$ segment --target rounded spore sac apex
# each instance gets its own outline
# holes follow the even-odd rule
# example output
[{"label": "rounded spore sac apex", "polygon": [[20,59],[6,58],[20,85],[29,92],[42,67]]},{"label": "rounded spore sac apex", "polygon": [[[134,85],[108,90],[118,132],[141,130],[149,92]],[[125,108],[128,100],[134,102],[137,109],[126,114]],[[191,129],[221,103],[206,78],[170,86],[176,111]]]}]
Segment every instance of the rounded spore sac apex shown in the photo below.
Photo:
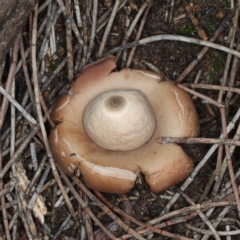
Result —
[{"label": "rounded spore sac apex", "polygon": [[112,111],[118,111],[122,109],[126,106],[126,102],[125,98],[119,95],[113,95],[106,99],[105,103],[106,109],[108,109]]},{"label": "rounded spore sac apex", "polygon": [[135,149],[146,143],[151,137],[155,129],[155,121],[152,109],[148,101],[140,91],[134,90],[115,90],[103,94],[95,98],[86,108],[84,114],[84,128],[88,135],[95,143],[104,148],[109,150],[126,151]]}]

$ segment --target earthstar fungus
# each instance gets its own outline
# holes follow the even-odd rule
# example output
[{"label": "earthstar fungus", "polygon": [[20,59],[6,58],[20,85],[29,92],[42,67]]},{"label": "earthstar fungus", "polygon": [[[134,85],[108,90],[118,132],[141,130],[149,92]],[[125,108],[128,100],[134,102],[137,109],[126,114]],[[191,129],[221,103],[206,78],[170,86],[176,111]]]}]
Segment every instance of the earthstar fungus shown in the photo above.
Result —
[{"label": "earthstar fungus", "polygon": [[178,144],[156,144],[156,139],[160,137],[195,137],[198,133],[198,117],[194,106],[188,94],[174,85],[172,81],[161,81],[161,75],[148,71],[125,68],[118,72],[112,72],[116,66],[116,59],[111,55],[92,64],[87,65],[80,73],[68,94],[63,95],[56,103],[51,116],[52,120],[59,124],[51,132],[49,140],[52,151],[58,166],[71,176],[81,173],[87,186],[98,191],[121,194],[129,191],[134,185],[138,172],[142,172],[152,191],[157,192],[165,190],[183,180],[189,175],[193,168],[192,160],[188,157]]}]

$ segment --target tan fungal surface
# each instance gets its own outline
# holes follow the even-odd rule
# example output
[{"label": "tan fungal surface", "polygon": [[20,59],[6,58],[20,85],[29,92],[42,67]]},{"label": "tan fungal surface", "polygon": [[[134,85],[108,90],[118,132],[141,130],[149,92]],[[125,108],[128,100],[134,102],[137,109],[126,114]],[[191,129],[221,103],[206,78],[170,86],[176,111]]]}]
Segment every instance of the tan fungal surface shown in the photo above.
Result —
[{"label": "tan fungal surface", "polygon": [[110,56],[95,63],[86,66],[73,84],[69,95],[65,94],[56,102],[51,118],[59,124],[50,132],[50,145],[57,163],[68,175],[73,176],[78,172],[82,174],[87,186],[96,190],[112,193],[125,193],[133,187],[139,170],[143,173],[152,191],[157,192],[164,190],[185,179],[193,169],[193,164],[191,160],[177,144],[159,144],[155,141],[160,137],[192,137],[197,136],[199,130],[196,110],[188,94],[174,85],[173,81],[162,81],[161,75],[149,71],[125,69],[118,72],[112,72],[116,65],[116,59]]}]

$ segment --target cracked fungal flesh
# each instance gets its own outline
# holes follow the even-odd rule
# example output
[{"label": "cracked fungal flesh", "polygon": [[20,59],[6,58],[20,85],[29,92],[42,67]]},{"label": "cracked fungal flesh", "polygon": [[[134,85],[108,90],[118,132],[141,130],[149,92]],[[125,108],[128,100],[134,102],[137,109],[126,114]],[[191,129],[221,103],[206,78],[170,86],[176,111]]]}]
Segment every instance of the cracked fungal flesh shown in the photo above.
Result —
[{"label": "cracked fungal flesh", "polygon": [[[163,191],[185,179],[189,175],[193,168],[192,160],[188,157],[178,144],[159,144],[155,141],[160,137],[195,137],[198,133],[198,117],[194,106],[188,94],[174,85],[173,81],[161,81],[161,75],[146,70],[133,70],[126,68],[118,72],[112,72],[116,66],[116,59],[111,55],[92,64],[87,65],[80,73],[68,94],[63,95],[56,103],[51,116],[52,120],[58,123],[51,132],[49,140],[53,154],[58,166],[70,176],[81,174],[88,187],[99,191],[119,194],[128,192],[133,186],[139,172],[143,173],[150,188],[153,192]],[[137,111],[134,106],[139,96],[141,105]],[[114,119],[119,117],[117,124]],[[136,116],[136,121],[132,120]]]}]

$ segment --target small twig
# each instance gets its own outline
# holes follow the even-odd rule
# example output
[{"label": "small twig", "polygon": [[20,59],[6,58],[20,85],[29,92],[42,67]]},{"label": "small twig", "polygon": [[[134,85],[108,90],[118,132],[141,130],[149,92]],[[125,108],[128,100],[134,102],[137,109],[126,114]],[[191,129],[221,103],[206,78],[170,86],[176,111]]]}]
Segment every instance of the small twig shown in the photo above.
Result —
[{"label": "small twig", "polygon": [[[231,29],[230,28],[229,38],[231,38],[230,46],[228,47],[233,48],[235,42],[235,38],[237,27],[238,21],[238,17],[239,15],[237,10],[236,12],[233,21],[233,25]],[[227,55],[227,59],[225,65],[224,72],[221,83],[222,86],[226,85],[227,78],[228,72],[230,66],[231,58],[232,60],[232,56],[229,52]],[[223,95],[224,93],[222,89],[219,93],[218,100],[218,102],[222,102]]]},{"label": "small twig", "polygon": [[[11,131],[11,135],[10,152],[10,157],[12,157],[15,151],[16,133],[16,110],[14,106],[12,104],[11,107],[11,127],[10,125]],[[10,229],[10,223],[12,223],[13,230],[12,233],[12,237],[14,240],[16,239],[17,231],[17,221],[11,221],[9,224],[9,231]],[[14,99],[16,95],[16,82],[14,77],[12,84],[12,85],[11,95]],[[14,162],[11,168],[12,168],[13,175],[13,180],[14,178],[17,183],[18,179],[14,177],[15,175],[15,164]],[[9,201],[10,198],[10,194],[7,194],[6,196]],[[17,211],[17,207],[15,205],[14,207],[14,211]],[[13,200],[12,198],[11,200]],[[18,217],[18,214],[17,215]]]},{"label": "small twig", "polygon": [[35,172],[36,170],[37,172],[38,165],[37,156],[36,155],[36,151],[34,143],[30,143],[30,150],[31,154],[32,164]]},{"label": "small twig", "polygon": [[55,3],[48,5],[48,9],[49,15],[48,20],[46,26],[45,34],[44,35],[44,40],[43,38],[42,43],[38,54],[37,61],[37,66],[39,67],[41,62],[44,58],[45,55],[47,51],[47,48],[46,48],[49,41],[50,32],[51,32],[54,22],[53,20],[55,15],[57,11],[57,8],[56,3]]},{"label": "small twig", "polygon": [[[57,49],[56,44],[57,39],[56,41],[55,31],[55,27],[54,29],[55,25],[55,21],[56,21],[54,18],[53,23],[53,25],[52,25],[50,34],[49,39],[51,54],[52,56],[55,52],[56,54]],[[58,15],[59,11],[57,11],[56,15],[55,13],[55,18],[58,17]]]},{"label": "small twig", "polygon": [[[198,228],[197,228],[194,226],[186,223],[185,226],[190,229],[194,231],[198,232],[202,234],[209,235],[213,235],[213,232],[211,231]],[[235,230],[231,231],[217,231],[217,234],[220,236],[229,236],[238,235],[240,234],[240,230]]]},{"label": "small twig", "polygon": [[[19,45],[19,39],[20,35],[18,33],[18,36],[14,43],[14,46],[12,52],[12,61],[8,76],[7,82],[6,85],[6,90],[1,86],[0,85],[0,90],[4,90],[2,91],[7,94],[8,97],[12,98],[8,92],[11,92],[12,83],[13,81],[16,67],[17,57]],[[0,198],[1,198],[2,213],[3,217],[3,222],[5,230],[6,240],[11,240],[10,232],[9,227],[7,215],[7,211],[5,205],[5,197],[3,194]],[[5,97],[4,99],[3,97],[0,113],[0,138],[2,134],[2,129],[3,123],[5,118],[8,105],[8,101],[9,99]],[[0,182],[0,192],[3,188],[3,174],[2,176],[3,171],[2,150],[2,143],[0,140],[0,175],[1,173]],[[14,145],[15,137],[11,140],[11,144]],[[12,121],[15,116],[13,116],[11,120],[12,123]],[[11,151],[12,153],[12,149],[11,147]],[[12,127],[11,130],[13,130]]]},{"label": "small twig", "polygon": [[[12,98],[9,94],[11,90],[12,83],[16,68],[17,57],[19,46],[19,34],[16,40],[15,40],[13,48],[12,61],[9,72],[6,84],[5,91],[4,89],[1,85],[0,88],[1,92],[5,97],[6,98],[3,98],[1,107],[0,112],[0,128],[1,130],[4,121],[8,105],[9,98],[12,99]],[[6,97],[7,95],[9,97]]]},{"label": "small twig", "polygon": [[33,124],[37,124],[37,121],[29,114],[28,114],[24,108],[9,94],[8,94],[4,88],[0,86],[0,92],[15,106],[22,114],[27,120]]},{"label": "small twig", "polygon": [[45,172],[44,172],[40,181],[35,191],[34,190],[34,194],[33,194],[31,199],[29,201],[27,207],[28,209],[32,209],[35,202],[37,198],[44,183],[49,173],[51,168],[49,164],[48,166],[45,170]]},{"label": "small twig", "polygon": [[177,82],[174,84],[180,88],[198,97],[203,99],[212,104],[220,108],[225,108],[223,107],[225,106],[220,103],[208,97],[193,90],[189,89],[183,85]]},{"label": "small twig", "polygon": [[[17,238],[17,218],[19,217],[19,213],[17,207],[17,205],[13,205],[14,212],[15,212],[13,216],[12,217],[11,221],[9,223],[9,230],[13,229],[12,230],[12,240],[16,240]],[[6,194],[6,199],[7,197],[8,201],[12,203],[13,202],[15,202],[15,199],[14,201],[10,194]]]},{"label": "small twig", "polygon": [[[34,237],[32,238],[36,238],[38,237],[37,230],[36,226],[31,213],[26,207],[27,203],[23,193],[19,188],[18,197],[19,195],[19,205],[21,205],[22,209],[22,219],[25,218],[26,223],[29,229],[30,234]],[[26,229],[26,224],[25,227]]]},{"label": "small twig", "polygon": [[[142,60],[142,63],[146,66],[151,70],[154,72],[158,73],[163,75],[159,69],[154,65],[151,63],[144,60]],[[162,79],[165,80],[165,77]]]},{"label": "small twig", "polygon": [[[57,208],[63,204],[64,203],[64,199],[63,195],[59,195],[61,196],[56,200],[54,207]],[[70,188],[68,187],[65,189],[66,191],[67,194],[70,190]],[[57,191],[56,194],[58,195],[62,192],[59,191]],[[70,184],[72,184],[73,187],[75,184],[74,182]]]},{"label": "small twig", "polygon": [[4,189],[3,187],[1,191],[0,189],[0,197],[1,197],[8,193],[12,191],[15,186],[16,182],[16,179],[14,178],[12,178],[8,183],[4,185]]},{"label": "small twig", "polygon": [[[218,146],[218,144],[214,144],[205,155],[198,165],[196,166],[194,170],[191,174],[185,181],[185,182],[182,184],[181,189],[183,192],[190,184],[194,179],[197,174],[203,166],[212,155],[214,153]],[[227,127],[227,131],[228,133],[234,128],[235,124],[239,118],[240,116],[240,108],[235,115],[232,120],[228,125]],[[180,195],[177,192],[168,203],[162,213],[168,212],[168,211],[172,205],[176,202]],[[219,138],[223,138],[222,133]]]},{"label": "small twig", "polygon": [[103,224],[98,220],[92,212],[86,205],[79,195],[76,191],[71,184],[69,180],[64,173],[60,170],[62,176],[64,180],[69,187],[72,193],[79,203],[84,210],[85,208],[85,212],[86,210],[88,214],[97,225],[112,239],[115,239],[115,236],[105,228]]},{"label": "small twig", "polygon": [[[203,201],[212,187],[213,183],[214,183],[214,179],[217,183],[219,181],[220,171],[221,166],[222,162],[223,149],[223,145],[221,143],[218,148],[218,152],[216,168],[211,177],[206,187],[205,188],[203,193],[198,202],[199,202]],[[213,191],[212,190],[212,195],[216,195],[217,193]]]},{"label": "small twig", "polygon": [[[104,23],[111,14],[113,7],[114,6],[112,6],[108,8],[102,16],[98,19],[97,23],[97,27],[98,27]],[[97,31],[98,33],[98,30]]]},{"label": "small twig", "polygon": [[[72,17],[68,17],[70,18],[69,20],[71,21],[71,25],[74,33],[75,33],[77,41],[78,41],[81,46],[83,46],[83,41],[80,33],[74,20]],[[64,4],[62,0],[57,0],[58,3],[61,8],[64,15],[66,16],[66,9]]]},{"label": "small twig", "polygon": [[[91,219],[88,214],[86,210],[84,208],[82,212],[81,210],[82,219],[84,220],[85,224],[85,228],[87,233],[88,239],[94,239],[93,227],[92,224]],[[84,192],[83,192],[80,188],[79,193],[86,205],[87,206],[89,206],[89,202],[88,198]]]},{"label": "small twig", "polygon": [[65,230],[71,226],[67,226],[69,225],[69,222],[71,218],[71,214],[70,213],[62,223],[61,226],[60,226],[58,231],[57,231],[52,239],[54,240],[57,239],[58,236]]},{"label": "small twig", "polygon": [[114,20],[117,12],[117,10],[121,1],[122,0],[116,0],[109,20],[107,25],[103,36],[102,39],[101,43],[99,48],[98,57],[101,57],[103,53],[104,48],[107,40],[107,38],[109,34]]},{"label": "small twig", "polygon": [[112,205],[100,192],[94,191],[97,196],[110,208],[124,217],[128,219],[134,223],[138,224],[140,226],[148,229],[148,230],[159,234],[165,236],[175,239],[180,239],[178,238],[181,237],[176,235],[163,230],[160,230],[152,226],[142,222],[136,219],[130,215],[127,214],[116,206]]},{"label": "small twig", "polygon": [[[220,176],[219,177],[219,181],[215,183],[214,187],[213,188],[213,193],[219,192],[218,191],[225,172],[227,168],[227,158],[225,157],[223,162],[221,166]],[[239,140],[240,138],[240,125],[239,123],[236,133],[234,135],[233,139],[235,140]],[[230,150],[230,154],[232,155],[236,147],[237,146],[231,146]]]},{"label": "small twig", "polygon": [[[200,211],[200,208],[202,212],[206,212],[208,210],[213,208],[219,204],[219,206],[226,206],[235,205],[236,203],[230,201],[228,202],[224,202],[222,201],[227,201],[232,199],[234,197],[232,194],[228,196],[225,196],[219,199],[218,202],[213,202],[205,203],[201,205],[199,204],[174,211],[154,219],[147,222],[147,223],[152,225],[155,227],[159,228],[163,228],[171,226],[176,224],[179,223],[185,222],[191,219],[192,219],[198,215],[195,210],[199,209]],[[143,229],[141,227],[137,228],[138,232],[142,234],[146,234],[148,230],[147,229]],[[165,222],[162,221],[169,218],[180,215],[185,214],[183,213],[188,213],[188,215],[185,215],[171,219]],[[131,237],[130,235],[126,235],[122,236],[122,239],[127,239]],[[155,225],[157,223],[161,221],[162,223]]]},{"label": "small twig", "polygon": [[65,1],[66,5],[66,23],[65,21],[66,27],[66,34],[67,50],[67,54],[68,72],[68,79],[70,82],[73,78],[73,53],[72,40],[72,36],[71,19],[71,0],[67,0]]},{"label": "small twig", "polygon": [[[200,210],[196,210],[197,213],[206,225],[208,225],[209,228],[212,232],[215,238],[215,239],[220,240],[220,238],[215,228],[214,227],[204,214]],[[194,206],[195,204],[184,192],[179,189],[176,190],[184,197],[187,202]]]},{"label": "small twig", "polygon": [[[214,171],[205,188],[201,196],[198,201],[199,203],[203,201],[204,201],[204,200],[209,192],[214,182],[215,178],[215,171]],[[221,144],[220,146],[222,146]]]},{"label": "small twig", "polygon": [[52,199],[51,204],[52,214],[53,214],[51,218],[51,222],[54,223],[56,219],[55,212],[56,212],[56,208],[54,207],[56,202],[57,196],[56,191],[57,193],[57,185],[55,184],[52,189]]},{"label": "small twig", "polygon": [[93,48],[94,44],[94,40],[96,32],[97,16],[98,1],[96,0],[93,1],[92,18],[92,22],[91,33],[89,43],[87,54],[87,61],[88,61],[91,55]]},{"label": "small twig", "polygon": [[[222,220],[226,213],[230,210],[231,206],[228,206],[224,207],[224,208],[221,212],[216,220],[213,224],[214,228],[215,226],[215,229]],[[209,237],[209,235],[205,235],[202,239],[203,240],[207,240]],[[218,233],[219,235],[219,232]]]},{"label": "small twig", "polygon": [[55,183],[57,183],[55,179],[53,179],[49,181],[44,185],[43,186],[40,192],[41,193],[45,191],[51,187],[55,185],[57,184]]},{"label": "small twig", "polygon": [[[147,8],[148,4],[147,2],[144,2],[138,12],[131,25],[125,34],[125,36],[121,44],[122,45],[126,44],[128,41],[131,35],[131,34],[140,18],[146,8]],[[115,57],[118,59],[120,58],[121,52],[118,52],[117,56]],[[136,38],[139,39],[139,38],[140,37]]]},{"label": "small twig", "polygon": [[[45,82],[41,88],[41,91],[46,90],[49,85],[57,76],[64,67],[67,62],[67,57],[65,57],[58,66],[51,76],[51,77],[48,78],[46,82]],[[77,51],[78,47],[78,46],[77,44],[74,48],[74,54]]]},{"label": "small twig", "polygon": [[46,116],[48,120],[48,121],[50,124],[53,129],[55,126],[55,124],[51,119],[49,111],[47,107],[44,99],[42,93],[40,93],[39,96],[39,100]]},{"label": "small twig", "polygon": [[[138,32],[136,36],[135,41],[139,39],[142,33],[142,31],[146,22],[147,16],[149,12],[149,11],[153,4],[153,0],[151,0],[148,4],[146,9],[144,13],[144,15],[141,21],[140,28],[139,26]],[[131,64],[132,59],[134,54],[136,50],[136,47],[135,47],[133,48],[132,48],[130,52],[127,60],[126,67],[129,67]]]},{"label": "small twig", "polygon": [[17,160],[18,157],[27,146],[32,139],[37,133],[39,130],[40,129],[38,125],[34,127],[33,126],[32,130],[28,136],[22,143],[18,149],[16,150],[14,154],[4,167],[1,172],[0,174],[0,178],[4,178],[3,177],[9,169],[13,163]]},{"label": "small twig", "polygon": [[34,89],[36,106],[40,125],[41,131],[43,138],[44,144],[46,149],[50,164],[51,164],[53,174],[58,184],[59,188],[60,188],[65,199],[70,212],[71,213],[73,217],[75,217],[75,213],[71,203],[62,183],[59,177],[59,175],[57,171],[50,148],[47,135],[41,110],[39,97],[40,91],[38,83],[37,69],[36,58],[36,39],[37,23],[37,19],[38,5],[36,5],[34,11],[35,12],[33,20],[33,28],[32,35],[33,33],[32,40],[32,51],[31,51],[33,75]]},{"label": "small twig", "polygon": [[222,165],[223,151],[223,146],[222,143],[219,147],[218,151],[218,155],[217,160],[216,169],[214,174],[215,176],[215,180],[217,181],[219,180],[221,165]]},{"label": "small twig", "polygon": [[25,230],[27,235],[29,239],[33,239],[32,233],[30,232],[30,228],[28,223],[27,220],[27,219],[24,214],[24,210],[22,204],[21,205],[22,201],[22,194],[18,193],[20,194],[17,194],[18,199],[18,203],[19,215],[22,221],[24,226],[24,230]]},{"label": "small twig", "polygon": [[232,139],[222,139],[204,138],[185,138],[178,137],[180,138],[174,137],[159,137],[156,141],[161,144],[172,143],[177,143],[194,144],[216,144],[233,145],[240,146],[240,141]]},{"label": "small twig", "polygon": [[143,240],[144,238],[133,230],[134,229],[130,228],[120,219],[113,213],[97,198],[87,189],[77,177],[73,177],[74,180],[77,184],[92,201],[94,200],[95,203],[107,214],[122,227],[123,227],[124,230],[129,233],[134,237],[138,239],[139,239]]},{"label": "small twig", "polygon": [[32,189],[35,183],[39,178],[42,171],[45,165],[47,158],[47,156],[44,156],[41,161],[40,165],[39,165],[37,170],[36,171],[29,184],[25,193],[27,195],[32,192]]},{"label": "small twig", "polygon": [[[238,214],[240,217],[240,199],[238,191],[233,169],[231,157],[230,148],[228,145],[225,145],[225,149],[227,161],[228,168],[232,184],[232,188],[233,188],[236,201],[238,210]],[[224,139],[228,139],[228,136],[226,124],[225,109],[223,108],[220,109],[221,115],[222,125],[223,135]]]},{"label": "small twig", "polygon": [[[114,54],[122,51],[127,49],[139,46],[153,42],[158,41],[166,40],[177,41],[185,42],[195,44],[201,45],[209,47],[225,52],[230,53],[235,56],[240,57],[240,53],[237,51],[221,45],[207,41],[200,40],[198,39],[181,36],[176,35],[162,34],[163,35],[158,35],[141,39],[115,48],[102,55],[104,57],[108,55]],[[199,60],[193,60],[197,62],[198,64]],[[180,82],[179,79],[179,78],[175,81]],[[188,70],[189,72],[189,67]]]},{"label": "small twig", "polygon": [[[25,93],[24,98],[21,103],[21,106],[25,108],[26,111],[30,111],[30,109],[32,106],[32,104],[31,103],[26,106],[28,98],[28,96],[30,95],[26,94]],[[9,136],[11,129],[9,128],[11,127],[7,128],[5,132],[2,135],[1,139],[2,141],[7,140],[5,139]],[[15,123],[17,126],[22,119],[23,115],[19,113],[18,115],[17,113],[16,123]],[[21,135],[22,139],[26,137],[26,134]],[[5,149],[8,145],[8,144],[7,142],[4,147]],[[24,125],[23,130],[26,129],[26,125]],[[18,140],[17,141],[18,143]]]},{"label": "small twig", "polygon": [[79,6],[79,1],[78,0],[74,0],[74,8],[77,20],[77,25],[80,29],[82,27],[82,23],[81,14]]},{"label": "small twig", "polygon": [[[234,82],[238,67],[238,59],[235,55],[232,63],[232,68],[230,73],[230,77],[229,81],[228,86],[231,87],[233,86]],[[226,113],[227,115],[229,111],[229,107],[230,103],[233,93],[231,92],[227,92],[227,94],[225,98]],[[238,34],[238,41],[236,50],[240,51],[240,31]]]},{"label": "small twig", "polygon": [[[22,62],[23,69],[26,83],[27,84],[28,92],[29,93],[32,104],[34,106],[35,106],[35,102],[34,95],[32,87],[30,78],[28,72],[27,64],[24,50],[23,40],[21,37],[20,42],[20,50]],[[33,107],[33,109],[35,112],[36,114],[36,110],[35,107]]]},{"label": "small twig", "polygon": [[[193,61],[181,74],[176,80],[177,82],[181,82],[201,60],[208,51],[210,49],[207,47],[211,47],[210,45],[206,45],[206,47],[204,47],[198,55],[198,57],[194,60]],[[216,41],[222,32],[229,26],[231,21],[234,16],[236,11],[236,6],[223,21],[219,26],[212,37],[212,38],[208,41],[212,43]]]},{"label": "small twig", "polygon": [[38,13],[42,12],[50,3],[51,2],[53,1],[51,0],[46,0],[40,7],[39,6]]},{"label": "small twig", "polygon": [[231,87],[225,86],[219,86],[215,85],[205,84],[189,83],[191,84],[184,84],[182,85],[187,86],[193,88],[207,89],[210,90],[221,90],[225,91],[232,92],[239,94],[240,94],[240,89],[238,88]]},{"label": "small twig", "polygon": [[[13,200],[10,202],[5,204],[5,207],[6,209],[14,207],[16,204],[17,206],[17,200]],[[3,208],[1,207],[3,206],[0,206],[0,210],[1,212]]]},{"label": "small twig", "polygon": [[83,23],[82,21],[83,25],[82,29],[83,35],[83,44],[84,42],[82,53],[81,68],[85,66],[87,61],[87,57],[88,43],[88,27],[87,14],[87,10],[88,2],[89,1],[85,0],[83,2],[83,12],[82,17]]}]

